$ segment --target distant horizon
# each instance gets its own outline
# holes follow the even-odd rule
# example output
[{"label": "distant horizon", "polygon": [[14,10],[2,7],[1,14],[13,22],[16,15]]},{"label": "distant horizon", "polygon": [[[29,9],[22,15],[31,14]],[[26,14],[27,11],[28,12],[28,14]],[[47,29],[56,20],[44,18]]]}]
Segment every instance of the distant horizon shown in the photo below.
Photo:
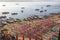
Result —
[{"label": "distant horizon", "polygon": [[60,2],[60,0],[0,0],[0,2]]}]

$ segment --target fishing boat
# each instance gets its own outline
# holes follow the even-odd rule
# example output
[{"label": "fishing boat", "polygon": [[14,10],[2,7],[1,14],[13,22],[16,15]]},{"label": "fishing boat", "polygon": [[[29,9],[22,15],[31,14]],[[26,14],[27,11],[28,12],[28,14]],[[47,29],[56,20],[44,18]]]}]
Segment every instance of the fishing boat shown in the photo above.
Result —
[{"label": "fishing boat", "polygon": [[11,20],[7,20],[8,23],[13,23],[15,21]]},{"label": "fishing boat", "polygon": [[2,20],[2,24],[5,25],[8,23],[4,20]]},{"label": "fishing boat", "polygon": [[44,18],[46,19],[50,17],[50,16],[45,15]]},{"label": "fishing boat", "polygon": [[5,6],[7,5],[3,5],[1,6]]},{"label": "fishing boat", "polygon": [[9,14],[9,12],[2,12],[2,14]]},{"label": "fishing boat", "polygon": [[19,3],[16,3],[16,5],[19,5]]},{"label": "fishing boat", "polygon": [[17,18],[13,21],[21,22],[21,20]]},{"label": "fishing boat", "polygon": [[6,16],[0,16],[0,18],[6,18]]},{"label": "fishing boat", "polygon": [[34,19],[39,19],[38,15],[34,15],[33,18]]},{"label": "fishing boat", "polygon": [[14,18],[14,22],[17,22],[16,18],[15,20]]},{"label": "fishing boat", "polygon": [[23,21],[28,21],[27,18],[24,18]]},{"label": "fishing boat", "polygon": [[35,11],[39,11],[39,9],[35,9]]},{"label": "fishing boat", "polygon": [[10,15],[17,15],[19,13],[13,13]]},{"label": "fishing boat", "polygon": [[14,19],[13,18],[9,18],[8,20],[7,18],[7,23],[13,23],[14,21]]},{"label": "fishing boat", "polygon": [[40,13],[41,13],[45,11],[41,10]]},{"label": "fishing boat", "polygon": [[47,12],[47,10],[43,10],[46,12]]},{"label": "fishing boat", "polygon": [[27,21],[32,21],[32,19],[33,18],[29,17],[25,19],[27,19]]},{"label": "fishing boat", "polygon": [[52,5],[46,5],[46,7],[50,7]]},{"label": "fishing boat", "polygon": [[22,13],[25,11],[21,10],[21,14]]},{"label": "fishing boat", "polygon": [[23,7],[21,7],[21,9],[26,9]]}]

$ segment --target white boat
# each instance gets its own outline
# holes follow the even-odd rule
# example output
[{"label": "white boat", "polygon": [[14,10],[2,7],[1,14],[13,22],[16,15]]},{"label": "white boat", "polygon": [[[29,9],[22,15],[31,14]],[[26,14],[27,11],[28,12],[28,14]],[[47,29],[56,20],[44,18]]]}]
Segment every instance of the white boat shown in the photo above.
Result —
[{"label": "white boat", "polygon": [[2,22],[3,25],[6,25],[7,23],[4,19]]},{"label": "white boat", "polygon": [[34,15],[33,18],[34,19],[39,19],[38,15]]},{"label": "white boat", "polygon": [[0,18],[6,18],[6,16],[0,16]]},{"label": "white boat", "polygon": [[21,20],[17,18],[16,21],[21,22]]},{"label": "white boat", "polygon": [[7,23],[13,23],[14,21],[14,19],[10,18],[11,19],[7,19]]}]

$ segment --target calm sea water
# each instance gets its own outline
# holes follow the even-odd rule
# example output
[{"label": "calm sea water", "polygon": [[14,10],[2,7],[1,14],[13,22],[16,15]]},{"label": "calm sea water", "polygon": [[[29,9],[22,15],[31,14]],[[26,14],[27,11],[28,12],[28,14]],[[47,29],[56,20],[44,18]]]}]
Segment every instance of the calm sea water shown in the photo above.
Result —
[{"label": "calm sea water", "polygon": [[[50,13],[56,13],[60,12],[60,5],[51,5],[50,7],[46,7],[46,5],[35,5],[31,6],[32,5],[28,6],[25,6],[24,9],[20,9],[22,8],[19,6],[8,7],[0,8],[0,16],[2,16],[3,15],[2,12],[9,12],[9,14],[5,14],[4,16],[7,16],[7,18],[12,17],[13,18],[17,18],[22,19],[30,16],[37,15],[40,17],[43,17],[45,15],[50,15]],[[11,15],[11,13],[19,13],[16,15]],[[39,11],[35,11],[35,9],[39,9]],[[44,12],[40,12],[42,9],[43,11]],[[23,10],[23,13],[20,11]],[[44,10],[48,10],[46,12]],[[41,8],[42,7],[44,8]]]}]

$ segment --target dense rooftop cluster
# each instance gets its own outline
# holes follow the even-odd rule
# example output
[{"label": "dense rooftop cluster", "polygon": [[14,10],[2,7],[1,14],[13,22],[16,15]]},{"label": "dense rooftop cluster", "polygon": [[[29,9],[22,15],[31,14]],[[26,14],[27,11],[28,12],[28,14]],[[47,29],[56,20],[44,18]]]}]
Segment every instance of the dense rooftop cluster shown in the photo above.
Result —
[{"label": "dense rooftop cluster", "polygon": [[[43,39],[48,40],[49,37],[53,37],[52,39],[56,39],[57,40],[58,37],[58,34],[59,34],[59,28],[60,28],[59,26],[60,26],[60,23],[56,22],[57,20],[59,20],[60,18],[59,17],[60,15],[53,15],[53,16],[44,16],[44,18],[40,18],[38,16],[35,15],[35,16],[29,17],[24,19],[22,22],[20,19],[17,19],[15,20],[13,18],[7,19],[7,21],[4,22],[5,23],[5,26],[3,28],[8,28],[10,32],[10,31],[14,33],[16,32],[19,35],[19,38],[21,36],[24,35],[25,37],[31,37],[32,38],[36,37],[39,40],[41,37],[43,37]],[[57,36],[56,38],[54,38],[55,36]],[[55,16],[57,16],[55,17]],[[48,17],[46,18],[46,17]],[[2,23],[3,24],[3,22]],[[59,22],[60,22],[60,21]],[[6,22],[6,23],[5,23]],[[54,37],[53,37],[54,36]]]}]

